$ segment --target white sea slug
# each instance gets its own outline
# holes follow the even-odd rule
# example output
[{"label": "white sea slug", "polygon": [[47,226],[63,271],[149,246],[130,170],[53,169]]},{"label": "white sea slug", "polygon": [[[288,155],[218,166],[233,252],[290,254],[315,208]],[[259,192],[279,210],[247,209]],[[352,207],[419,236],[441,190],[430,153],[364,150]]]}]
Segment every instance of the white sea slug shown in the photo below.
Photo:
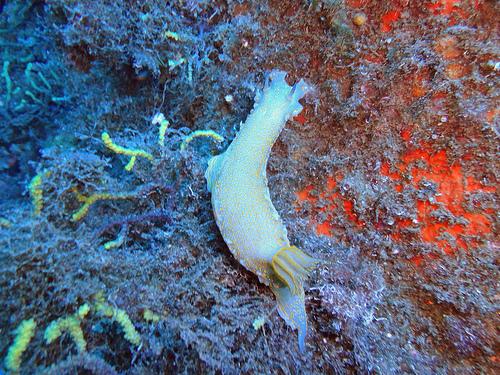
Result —
[{"label": "white sea slug", "polygon": [[254,108],[236,136],[225,152],[210,159],[205,175],[212,200],[213,212],[220,231],[231,252],[244,267],[256,274],[261,282],[270,286],[277,299],[279,314],[294,329],[298,329],[299,349],[304,351],[307,321],[304,302],[303,282],[318,261],[288,243],[287,232],[282,220],[271,201],[267,184],[266,167],[271,148],[288,120],[301,112],[302,107],[299,101],[312,88],[302,80],[291,87],[285,81],[286,72],[272,71],[269,76],[271,83],[267,84],[262,93],[256,96]]}]

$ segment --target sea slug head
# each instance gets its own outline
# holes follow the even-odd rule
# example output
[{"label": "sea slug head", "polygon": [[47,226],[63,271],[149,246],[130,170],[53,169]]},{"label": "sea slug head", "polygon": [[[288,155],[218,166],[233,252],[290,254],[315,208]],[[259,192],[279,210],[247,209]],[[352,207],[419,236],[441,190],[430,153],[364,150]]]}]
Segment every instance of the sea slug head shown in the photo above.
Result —
[{"label": "sea slug head", "polygon": [[285,80],[287,73],[279,70],[273,70],[266,74],[263,92],[256,95],[255,106],[256,106],[262,101],[266,101],[269,103],[273,103],[278,111],[280,104],[286,108],[285,115],[285,122],[290,118],[295,116],[301,112],[303,108],[299,101],[302,98],[307,94],[314,91],[314,87],[302,79],[292,86],[289,85]]}]

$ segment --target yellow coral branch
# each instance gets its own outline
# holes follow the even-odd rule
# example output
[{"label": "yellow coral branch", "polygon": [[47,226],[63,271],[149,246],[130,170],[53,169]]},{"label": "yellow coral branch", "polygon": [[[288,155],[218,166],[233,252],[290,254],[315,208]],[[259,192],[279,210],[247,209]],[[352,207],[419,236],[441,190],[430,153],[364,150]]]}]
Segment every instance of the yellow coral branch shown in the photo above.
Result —
[{"label": "yellow coral branch", "polygon": [[102,200],[123,200],[132,198],[135,194],[127,193],[118,194],[104,193],[97,193],[90,196],[86,197],[79,195],[79,201],[83,201],[83,205],[72,215],[72,221],[75,222],[80,220],[86,216],[91,206],[95,203]]},{"label": "yellow coral branch", "polygon": [[29,343],[35,334],[36,324],[35,320],[33,318],[28,320],[23,320],[16,330],[16,335],[14,341],[10,347],[9,347],[7,355],[5,359],[5,367],[10,371],[14,372],[18,372],[20,368],[21,362],[21,358],[23,353],[26,349]]},{"label": "yellow coral branch", "polygon": [[181,145],[180,148],[181,151],[185,149],[190,142],[194,139],[198,137],[208,137],[213,139],[217,142],[223,142],[224,138],[220,135],[214,131],[210,130],[197,130],[188,135],[184,140]]},{"label": "yellow coral branch", "polygon": [[137,332],[128,315],[124,310],[118,309],[115,308],[113,318],[122,328],[124,332],[124,337],[131,343],[136,346],[140,344],[141,339],[139,333]]},{"label": "yellow coral branch", "polygon": [[110,136],[107,132],[102,132],[101,138],[105,146],[114,152],[118,154],[129,156],[132,159],[126,164],[125,170],[129,171],[134,167],[135,161],[137,157],[143,157],[149,160],[153,160],[153,156],[149,153],[143,150],[139,149],[129,149],[118,145],[113,142]]},{"label": "yellow coral branch", "polygon": [[165,134],[167,129],[170,124],[169,122],[162,113],[158,113],[153,117],[152,124],[155,125],[159,124],[160,125],[159,130],[159,145],[163,147],[164,145],[165,138]]},{"label": "yellow coral branch", "polygon": [[64,331],[68,333],[76,345],[79,352],[83,352],[86,351],[86,342],[80,325],[82,320],[83,320],[90,310],[90,306],[87,304],[83,304],[75,314],[51,322],[44,332],[44,337],[47,344],[51,343],[61,336]]},{"label": "yellow coral branch", "polygon": [[120,232],[116,238],[116,239],[108,241],[107,242],[103,244],[103,246],[105,250],[109,250],[120,247],[125,241],[126,237],[127,229],[125,225],[124,227]]},{"label": "yellow coral branch", "polygon": [[160,316],[149,309],[145,309],[143,312],[143,318],[148,322],[156,323],[160,321],[161,317]]},{"label": "yellow coral branch", "polygon": [[129,161],[124,168],[126,171],[130,171],[132,170],[134,165],[135,165],[136,157],[137,156],[132,156]]},{"label": "yellow coral branch", "polygon": [[28,186],[28,190],[34,207],[34,212],[32,213],[36,216],[40,215],[41,211],[43,207],[43,192],[42,185],[44,176],[49,176],[51,172],[40,172],[32,178]]},{"label": "yellow coral branch", "polygon": [[128,315],[124,310],[117,308],[111,306],[105,303],[102,294],[96,295],[95,304],[95,310],[102,315],[110,318],[117,322],[121,327],[124,333],[124,337],[132,344],[138,346],[141,341],[140,335],[135,328]]}]

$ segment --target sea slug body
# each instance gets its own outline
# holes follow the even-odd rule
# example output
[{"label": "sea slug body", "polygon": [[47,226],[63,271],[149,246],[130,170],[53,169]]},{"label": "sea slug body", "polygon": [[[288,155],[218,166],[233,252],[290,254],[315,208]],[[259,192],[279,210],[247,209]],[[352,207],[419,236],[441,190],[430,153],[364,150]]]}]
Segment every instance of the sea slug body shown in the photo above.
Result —
[{"label": "sea slug body", "polygon": [[261,282],[269,286],[277,298],[279,314],[294,329],[298,329],[299,349],[304,350],[307,327],[303,283],[308,274],[314,267],[317,261],[289,243],[286,229],[270,198],[266,174],[266,165],[273,145],[289,118],[301,113],[302,107],[299,100],[312,89],[308,84],[301,80],[292,87],[285,82],[286,72],[274,71],[269,74],[270,82],[256,98],[254,108],[236,136],[225,152],[210,159],[205,175],[212,202],[214,215],[221,233],[231,252],[244,267],[256,274]]}]

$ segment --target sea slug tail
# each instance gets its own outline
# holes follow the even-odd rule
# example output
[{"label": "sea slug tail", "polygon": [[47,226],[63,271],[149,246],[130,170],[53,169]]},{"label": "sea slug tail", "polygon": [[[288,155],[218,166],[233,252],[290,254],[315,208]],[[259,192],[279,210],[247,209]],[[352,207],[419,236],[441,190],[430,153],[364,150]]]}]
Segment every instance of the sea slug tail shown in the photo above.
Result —
[{"label": "sea slug tail", "polygon": [[271,284],[271,288],[276,297],[278,305],[278,311],[280,315],[290,327],[298,330],[298,341],[299,349],[302,353],[305,348],[305,339],[307,331],[307,318],[305,308],[304,291],[301,285],[298,294],[293,294],[288,287]]},{"label": "sea slug tail", "polygon": [[292,294],[299,294],[300,291],[305,280],[318,262],[315,258],[310,257],[301,250],[294,246],[286,246],[282,248],[273,256],[271,264],[273,270],[275,274],[283,284],[289,288]]},{"label": "sea slug tail", "polygon": [[276,282],[271,283],[271,288],[277,299],[280,316],[293,328],[298,330],[299,349],[303,352],[305,345],[305,339],[307,328],[307,319],[305,309],[305,305],[303,283],[309,274],[318,262],[318,260],[306,254],[301,250],[294,246],[285,246],[278,251],[273,257],[271,264],[273,270],[276,277]]}]

